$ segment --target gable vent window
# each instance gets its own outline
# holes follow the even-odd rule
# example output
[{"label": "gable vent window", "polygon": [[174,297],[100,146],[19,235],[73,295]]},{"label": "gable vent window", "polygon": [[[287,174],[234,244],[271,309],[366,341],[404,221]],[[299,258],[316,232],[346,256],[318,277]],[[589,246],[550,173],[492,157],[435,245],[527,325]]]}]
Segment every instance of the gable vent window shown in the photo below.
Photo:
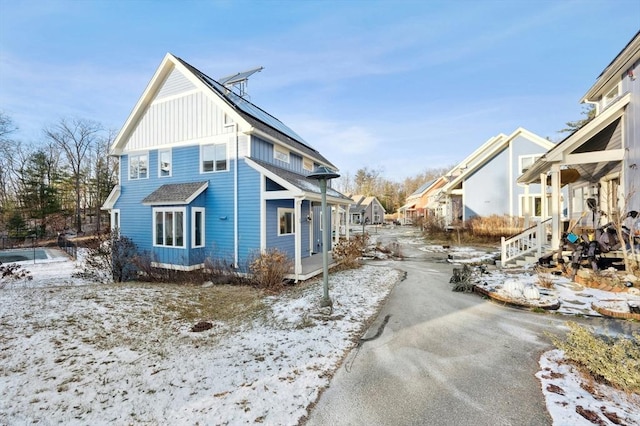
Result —
[{"label": "gable vent window", "polygon": [[603,107],[605,107],[609,105],[615,101],[618,97],[620,93],[619,90],[619,86],[616,85],[616,86],[605,95],[603,99]]},{"label": "gable vent window", "polygon": [[274,158],[283,162],[289,163],[290,159],[290,155],[289,152],[277,147],[274,147]]},{"label": "gable vent window", "polygon": [[522,156],[520,157],[519,172],[521,174],[528,170],[541,156],[542,155],[530,155],[526,156]]},{"label": "gable vent window", "polygon": [[305,159],[303,161],[303,168],[308,171],[312,171],[314,170],[313,163],[312,161]]},{"label": "gable vent window", "polygon": [[129,171],[130,169],[129,178],[131,180],[140,179],[144,179],[148,178],[148,156],[146,153],[144,154],[129,155]]},{"label": "gable vent window", "polygon": [[222,144],[210,144],[201,146],[201,173],[223,171],[227,170],[227,147],[226,142]]}]

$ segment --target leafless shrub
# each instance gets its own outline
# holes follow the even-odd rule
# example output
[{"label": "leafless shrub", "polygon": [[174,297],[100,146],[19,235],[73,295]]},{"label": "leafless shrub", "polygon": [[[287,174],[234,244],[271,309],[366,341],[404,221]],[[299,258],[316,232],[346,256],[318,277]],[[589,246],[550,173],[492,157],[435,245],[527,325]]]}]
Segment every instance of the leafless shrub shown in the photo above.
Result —
[{"label": "leafless shrub", "polygon": [[548,289],[550,289],[554,287],[554,282],[552,277],[549,273],[545,272],[539,268],[536,268],[535,273],[536,271],[537,277],[537,283],[540,287]]},{"label": "leafless shrub", "polygon": [[285,276],[290,270],[293,265],[292,260],[283,251],[273,248],[254,255],[249,265],[249,269],[255,282],[259,287],[271,290],[276,290],[282,287]]},{"label": "leafless shrub", "polygon": [[4,264],[0,261],[0,289],[4,288],[8,282],[13,281],[22,280],[20,279],[31,280],[33,278],[28,270],[25,269],[21,266],[15,263],[8,264]]},{"label": "leafless shrub", "polygon": [[137,270],[133,261],[137,252],[136,246],[131,239],[116,232],[108,231],[108,232],[97,234],[87,241],[88,253],[81,270],[73,274],[73,276],[95,281],[100,283],[121,282],[127,281],[133,279],[137,276]]},{"label": "leafless shrub", "polygon": [[368,236],[365,232],[364,234],[358,234],[353,236],[349,239],[342,239],[333,247],[332,254],[333,258],[342,265],[343,268],[348,269],[355,269],[361,267],[360,260],[368,241]]}]

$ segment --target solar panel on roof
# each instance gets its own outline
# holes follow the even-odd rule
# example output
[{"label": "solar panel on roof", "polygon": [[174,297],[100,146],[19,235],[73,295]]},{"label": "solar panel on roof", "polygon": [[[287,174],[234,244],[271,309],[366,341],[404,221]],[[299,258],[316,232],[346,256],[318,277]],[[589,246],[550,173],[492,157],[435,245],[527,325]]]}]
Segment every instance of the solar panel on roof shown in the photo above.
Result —
[{"label": "solar panel on roof", "polygon": [[201,76],[212,86],[216,88],[219,92],[240,109],[247,114],[259,120],[293,139],[311,147],[303,138],[279,120],[258,107],[232,91],[227,89],[223,85],[202,73]]},{"label": "solar panel on roof", "polygon": [[232,84],[245,80],[250,76],[255,73],[261,71],[264,67],[259,67],[246,71],[237,73],[229,76],[223,77],[218,79],[218,82],[223,85]]}]

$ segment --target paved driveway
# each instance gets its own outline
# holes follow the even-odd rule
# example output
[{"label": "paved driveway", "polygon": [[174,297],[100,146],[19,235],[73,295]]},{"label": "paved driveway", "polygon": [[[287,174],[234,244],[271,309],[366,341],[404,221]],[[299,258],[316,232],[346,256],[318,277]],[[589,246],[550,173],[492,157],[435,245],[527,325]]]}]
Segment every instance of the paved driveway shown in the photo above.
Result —
[{"label": "paved driveway", "polygon": [[[550,314],[536,314],[499,305],[472,294],[453,293],[449,281],[453,267],[444,260],[445,255],[426,254],[407,242],[412,234],[407,228],[380,231],[385,239],[397,239],[402,245],[406,260],[392,264],[407,273],[407,278],[396,287],[365,337],[376,334],[385,317],[390,315],[387,325],[379,338],[362,344],[360,348],[350,353],[311,413],[306,425],[551,425],[539,382],[534,375],[539,369],[538,361],[540,354],[552,347],[544,331],[555,333],[564,332],[564,324],[568,318]],[[600,326],[600,319],[584,319],[580,321]]]}]

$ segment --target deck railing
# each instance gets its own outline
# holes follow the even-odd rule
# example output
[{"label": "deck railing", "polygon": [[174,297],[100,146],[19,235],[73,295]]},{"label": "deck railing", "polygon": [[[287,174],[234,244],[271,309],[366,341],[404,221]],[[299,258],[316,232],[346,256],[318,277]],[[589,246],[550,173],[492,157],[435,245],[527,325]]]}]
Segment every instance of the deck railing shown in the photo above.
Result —
[{"label": "deck railing", "polygon": [[547,237],[546,227],[551,224],[551,218],[541,221],[535,225],[514,236],[506,238],[504,237],[501,238],[501,263],[503,267],[510,261],[523,257],[528,254],[535,253],[537,257],[541,257],[543,249],[546,245]]}]

